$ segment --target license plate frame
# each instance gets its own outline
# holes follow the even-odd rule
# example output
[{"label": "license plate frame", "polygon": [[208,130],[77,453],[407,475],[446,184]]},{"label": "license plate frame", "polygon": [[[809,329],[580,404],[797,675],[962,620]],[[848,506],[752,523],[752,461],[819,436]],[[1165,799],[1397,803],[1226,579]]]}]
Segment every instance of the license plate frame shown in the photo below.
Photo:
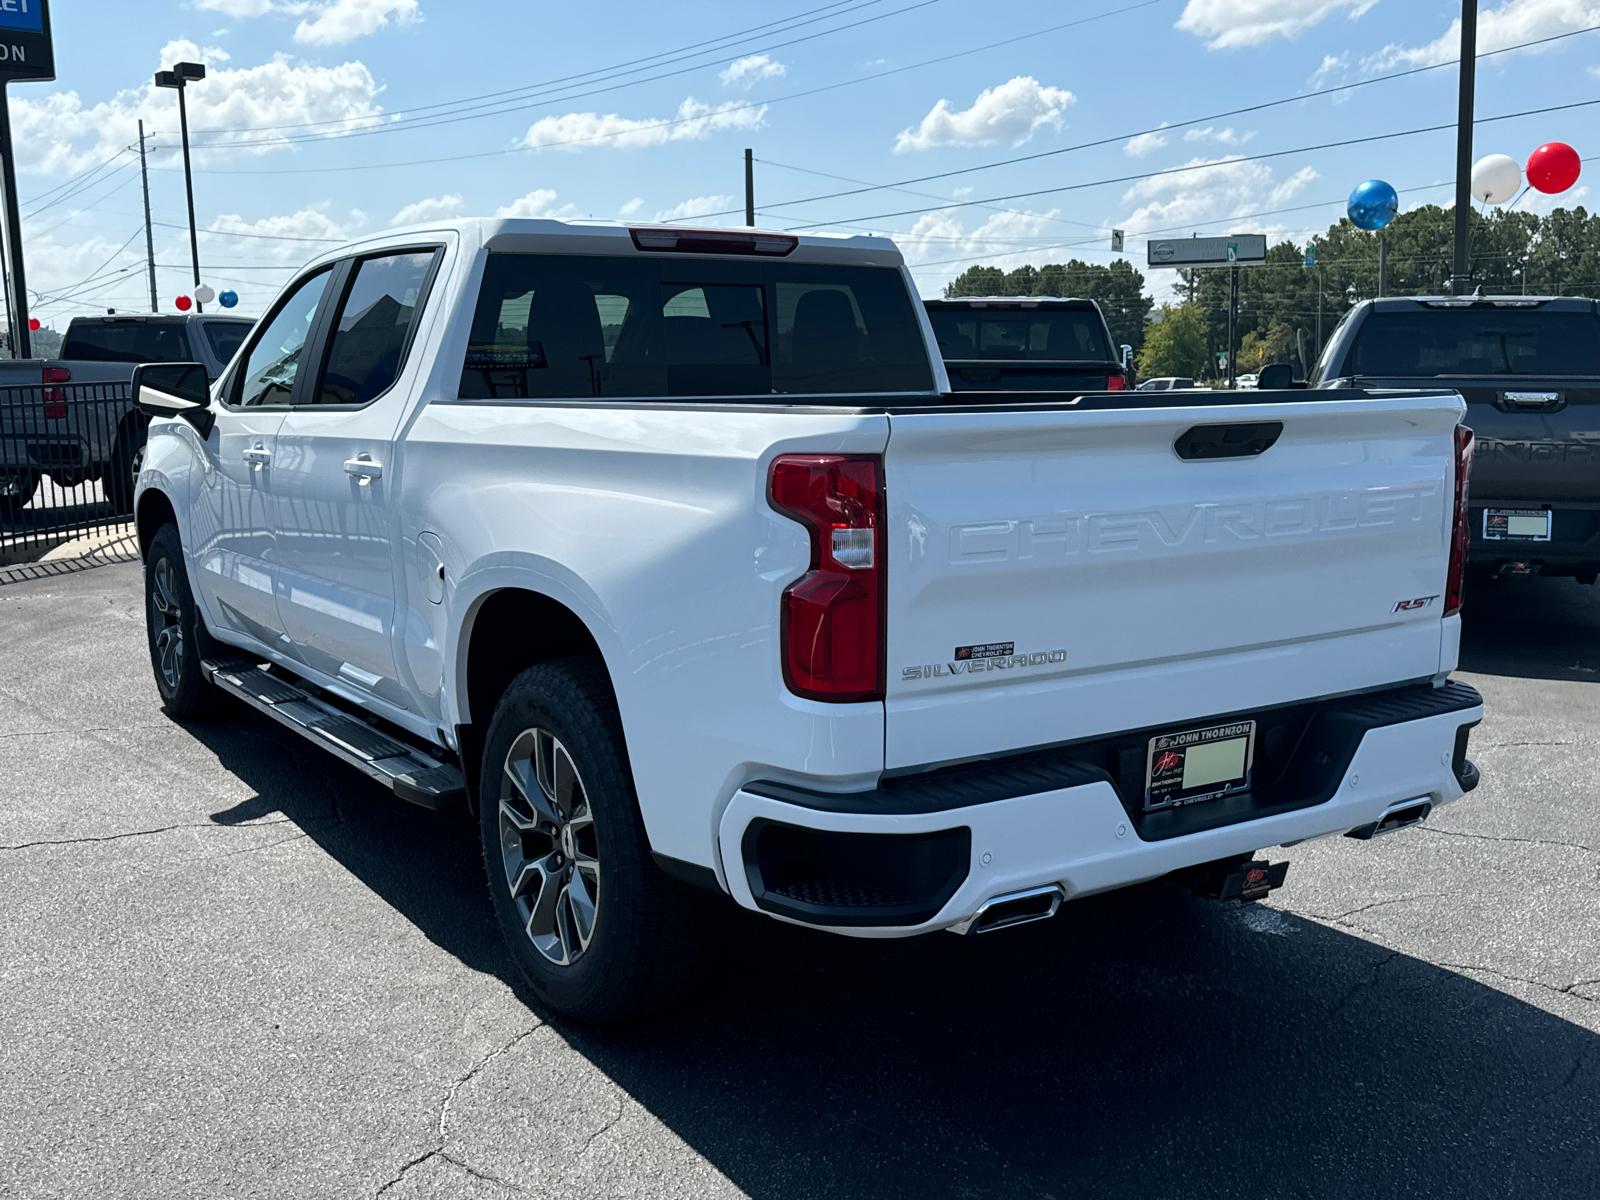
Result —
[{"label": "license plate frame", "polygon": [[1553,514],[1549,509],[1521,509],[1485,508],[1483,519],[1483,539],[1490,541],[1523,542],[1548,542],[1552,540]]},{"label": "license plate frame", "polygon": [[1252,719],[1217,723],[1155,735],[1147,740],[1144,803],[1144,812],[1183,807],[1250,790],[1257,736],[1257,722]]}]

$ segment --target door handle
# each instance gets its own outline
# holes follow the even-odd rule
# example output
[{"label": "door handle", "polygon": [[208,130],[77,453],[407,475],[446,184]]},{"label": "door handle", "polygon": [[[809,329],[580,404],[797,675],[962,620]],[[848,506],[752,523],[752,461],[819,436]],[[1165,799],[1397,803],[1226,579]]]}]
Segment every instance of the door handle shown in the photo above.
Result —
[{"label": "door handle", "polygon": [[352,459],[344,461],[344,470],[348,474],[359,479],[360,483],[364,485],[373,480],[381,477],[383,468],[381,463],[373,459],[367,454],[363,453]]},{"label": "door handle", "polygon": [[258,468],[269,464],[272,456],[271,451],[261,446],[247,448],[241,453],[244,460],[253,464]]}]

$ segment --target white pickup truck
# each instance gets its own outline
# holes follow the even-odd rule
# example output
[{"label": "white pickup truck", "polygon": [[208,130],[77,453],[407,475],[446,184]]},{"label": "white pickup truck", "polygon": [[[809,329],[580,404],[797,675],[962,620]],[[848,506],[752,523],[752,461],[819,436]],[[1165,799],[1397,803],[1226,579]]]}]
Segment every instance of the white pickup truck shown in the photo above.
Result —
[{"label": "white pickup truck", "polygon": [[421,805],[476,813],[496,911],[521,970],[552,1009],[606,1021],[661,1001],[694,957],[700,888],[777,919],[863,937],[982,932],[1053,914],[1063,901],[1176,873],[1209,894],[1256,899],[1283,877],[1257,850],[1335,833],[1366,837],[1416,823],[1478,782],[1465,750],[1482,701],[1448,674],[1456,666],[1471,438],[1452,390],[952,394],[901,254],[885,239],[487,220],[390,232],[320,258],[290,284],[214,386],[197,365],[140,367],[136,402],[154,418],[136,500],[155,681],[171,714],[190,718],[246,702]]}]

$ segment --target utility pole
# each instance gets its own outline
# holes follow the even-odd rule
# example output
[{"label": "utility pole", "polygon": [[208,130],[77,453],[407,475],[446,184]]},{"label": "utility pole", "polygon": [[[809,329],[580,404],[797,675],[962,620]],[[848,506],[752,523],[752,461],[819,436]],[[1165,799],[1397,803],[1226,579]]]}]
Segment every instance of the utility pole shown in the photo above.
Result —
[{"label": "utility pole", "polygon": [[193,194],[191,162],[187,128],[185,92],[187,83],[203,80],[206,76],[206,67],[202,64],[180,62],[172,70],[157,72],[155,82],[158,87],[174,89],[178,91],[180,122],[189,223],[194,287],[196,294],[193,298],[196,313],[202,312],[203,308],[198,293],[201,284]]},{"label": "utility pole", "polygon": [[756,224],[753,173],[753,152],[752,148],[745,148],[744,155],[745,205],[746,225],[753,228]]},{"label": "utility pole", "polygon": [[138,121],[141,173],[142,177],[148,271],[151,311],[154,313],[159,312],[159,307],[153,249],[153,238],[145,148],[145,136],[142,120]]},{"label": "utility pole", "polygon": [[17,194],[13,146],[8,102],[0,83],[0,157],[0,185],[4,188],[5,208],[5,239],[9,269],[6,289],[13,358],[21,359],[32,358],[23,254],[22,226]]},{"label": "utility pole", "polygon": [[1380,298],[1386,296],[1387,262],[1387,245],[1385,235],[1380,230],[1379,235],[1380,246],[1378,280],[1378,294]]},{"label": "utility pole", "polygon": [[1227,329],[1228,333],[1227,357],[1228,361],[1228,384],[1230,388],[1235,386],[1237,377],[1236,362],[1236,351],[1239,285],[1239,267],[1235,265],[1230,268],[1230,294]]},{"label": "utility pole", "polygon": [[1470,279],[1470,238],[1472,146],[1474,106],[1477,0],[1462,0],[1457,155],[1454,225],[1454,266],[1451,292],[1455,295],[1467,295]]}]

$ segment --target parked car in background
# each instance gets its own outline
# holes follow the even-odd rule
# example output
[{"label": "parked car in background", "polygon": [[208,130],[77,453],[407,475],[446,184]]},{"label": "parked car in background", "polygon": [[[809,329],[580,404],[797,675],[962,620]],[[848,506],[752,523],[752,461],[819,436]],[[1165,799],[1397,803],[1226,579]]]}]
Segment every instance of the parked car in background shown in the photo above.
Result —
[{"label": "parked car in background", "polygon": [[1157,377],[1139,383],[1136,390],[1144,392],[1151,391],[1161,391],[1191,388],[1195,387],[1195,380],[1188,377]]},{"label": "parked car in background", "polygon": [[1042,297],[968,297],[924,302],[953,390],[1126,390],[1130,373],[1113,343],[1109,328],[1096,303],[1085,299]]},{"label": "parked car in background", "polygon": [[1472,515],[1471,555],[1477,572],[1569,576],[1590,584],[1600,575],[1600,306],[1590,298],[1529,296],[1378,298],[1355,305],[1333,333],[1309,382],[1314,388],[1401,388],[1440,384],[1456,389],[1468,402],[1466,421],[1477,436],[1471,485]]},{"label": "parked car in background", "polygon": [[1259,376],[1255,373],[1247,373],[1237,376],[1235,385],[1236,389],[1245,390],[1257,389],[1259,382]]},{"label": "parked car in background", "polygon": [[[153,422],[136,504],[152,672],[170,714],[202,717],[227,697],[244,703],[422,806],[470,811],[478,823],[497,921],[529,986],[554,1012],[610,1020],[662,1002],[699,962],[711,898],[787,922],[860,938],[988,932],[1053,915],[1063,902],[1175,873],[1205,895],[1257,900],[1284,878],[1257,850],[1330,834],[1367,838],[1418,823],[1477,784],[1466,751],[1482,702],[1455,669],[1467,434],[1454,390],[1149,394],[1099,390],[951,392],[899,250],[885,238],[581,225],[549,220],[464,220],[384,234],[322,256],[296,275],[214,387],[198,364],[141,366],[134,389]],[[1097,331],[1084,308],[1005,305],[994,340],[1031,345],[1031,323]]]},{"label": "parked car in background", "polygon": [[142,363],[199,362],[211,379],[219,376],[252,327],[253,319],[229,316],[120,314],[72,319],[64,336],[60,359],[0,360],[0,517],[10,516],[28,504],[45,473],[61,487],[72,488],[89,481],[102,480],[104,495],[120,513],[131,510],[134,481],[141,466],[147,421],[133,410],[128,385],[135,367]]}]

